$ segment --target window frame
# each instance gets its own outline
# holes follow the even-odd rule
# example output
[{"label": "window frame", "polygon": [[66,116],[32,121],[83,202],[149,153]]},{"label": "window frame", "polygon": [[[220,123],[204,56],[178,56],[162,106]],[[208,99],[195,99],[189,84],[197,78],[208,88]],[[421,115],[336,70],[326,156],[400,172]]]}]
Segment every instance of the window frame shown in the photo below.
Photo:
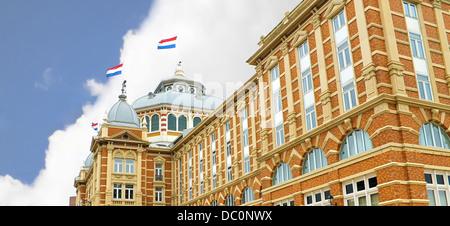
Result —
[{"label": "window frame", "polygon": [[290,166],[285,162],[281,162],[275,169],[274,174],[272,180],[272,185],[276,185],[289,180],[292,179],[292,174]]},{"label": "window frame", "polygon": [[[369,135],[367,132],[361,129],[357,129],[359,130],[355,130],[348,134],[346,136],[342,142],[340,149],[340,153],[339,154],[340,160],[343,160],[351,157],[366,151],[372,150],[373,149],[373,145]],[[360,133],[362,133],[359,138],[359,140],[358,139],[358,133],[362,132]],[[352,145],[354,149],[350,149],[350,145]],[[362,142],[362,144],[357,142],[359,141]],[[370,140],[370,143],[365,142]],[[346,151],[348,154],[344,152],[342,151]],[[342,150],[345,149],[347,150]]]},{"label": "window frame", "polygon": [[[356,178],[346,181],[342,183],[343,195],[344,206],[361,206],[361,200],[365,200],[366,204],[365,207],[368,204],[372,205],[371,199],[373,194],[378,197],[378,202],[375,202],[377,206],[379,203],[379,194],[377,186],[378,186],[378,180],[376,185],[371,187],[370,180],[374,178],[377,180],[376,174],[370,174],[360,177]],[[361,189],[360,185],[364,186],[364,189]],[[352,203],[349,201],[353,201],[353,205],[348,205]],[[351,192],[350,190],[351,187]]]},{"label": "window frame", "polygon": [[[419,144],[425,146],[441,148],[450,149],[450,138],[443,128],[440,126],[436,124],[431,122],[428,122],[423,124],[419,131],[420,135],[419,136]],[[442,145],[440,146],[436,146],[437,140]],[[433,145],[428,145],[429,141],[431,141]],[[438,137],[434,134],[438,131]],[[429,137],[428,133],[431,133],[431,137]],[[428,124],[429,125],[429,129],[427,129]]]},{"label": "window frame", "polygon": [[302,168],[302,174],[306,174],[308,173],[324,167],[328,165],[327,160],[326,156],[325,158],[325,153],[319,148],[314,148],[305,155]]}]

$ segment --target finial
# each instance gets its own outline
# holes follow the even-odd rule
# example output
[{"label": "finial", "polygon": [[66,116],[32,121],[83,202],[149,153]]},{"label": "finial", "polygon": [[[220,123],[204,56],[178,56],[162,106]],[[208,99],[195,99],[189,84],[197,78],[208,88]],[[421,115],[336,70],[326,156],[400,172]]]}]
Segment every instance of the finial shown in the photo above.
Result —
[{"label": "finial", "polygon": [[122,90],[121,88],[122,93],[123,94],[119,95],[119,99],[124,100],[126,99],[126,89],[125,91],[126,85],[126,80],[124,80],[122,84]]},{"label": "finial", "polygon": [[182,69],[181,68],[181,63],[183,62],[179,61],[179,64],[178,62],[175,74],[176,75],[184,76],[184,73]]}]

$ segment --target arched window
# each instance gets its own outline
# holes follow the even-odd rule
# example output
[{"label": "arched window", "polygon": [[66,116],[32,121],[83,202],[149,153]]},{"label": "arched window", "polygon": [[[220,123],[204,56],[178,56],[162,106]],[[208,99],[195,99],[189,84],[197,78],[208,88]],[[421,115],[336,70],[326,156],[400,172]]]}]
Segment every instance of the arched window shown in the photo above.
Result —
[{"label": "arched window", "polygon": [[228,194],[230,195],[227,195],[225,202],[225,206],[235,206],[235,200],[233,195],[232,194]]},{"label": "arched window", "polygon": [[201,121],[201,118],[199,117],[194,117],[193,121],[193,125],[194,127],[198,125]]},{"label": "arched window", "polygon": [[282,163],[276,168],[273,179],[273,185],[275,185],[290,179],[292,179],[292,174],[289,165],[286,163]]},{"label": "arched window", "polygon": [[159,121],[159,116],[158,114],[154,114],[151,119],[151,129],[152,133],[154,131],[158,131],[159,129],[160,119]]},{"label": "arched window", "polygon": [[176,122],[177,120],[175,116],[176,115],[170,114],[168,116],[168,130],[171,130],[176,131],[177,127],[177,122]]},{"label": "arched window", "polygon": [[142,124],[144,124],[144,120],[147,125],[146,127],[147,129],[147,131],[149,131],[150,125],[150,117],[149,116],[145,116],[142,121]]},{"label": "arched window", "polygon": [[254,194],[254,193],[251,187],[247,187],[244,191],[244,192],[242,196],[242,204],[244,204],[248,202],[253,201],[255,199]]},{"label": "arched window", "polygon": [[449,149],[450,147],[450,141],[449,137],[443,128],[433,123],[425,123],[420,129],[419,143],[420,145],[436,147]]},{"label": "arched window", "polygon": [[369,136],[365,131],[361,130],[356,130],[346,136],[341,146],[340,153],[340,159],[342,160],[352,156],[360,153],[366,151],[373,149],[372,143]]},{"label": "arched window", "polygon": [[315,148],[306,155],[305,158],[303,165],[303,174],[305,174],[320,168],[327,166],[327,160],[325,157],[325,153],[319,148]]},{"label": "arched window", "polygon": [[211,206],[218,206],[218,201],[217,200],[213,200],[211,204]]},{"label": "arched window", "polygon": [[178,131],[182,131],[186,129],[187,127],[187,121],[186,116],[182,115],[180,117],[179,115],[178,122]]}]

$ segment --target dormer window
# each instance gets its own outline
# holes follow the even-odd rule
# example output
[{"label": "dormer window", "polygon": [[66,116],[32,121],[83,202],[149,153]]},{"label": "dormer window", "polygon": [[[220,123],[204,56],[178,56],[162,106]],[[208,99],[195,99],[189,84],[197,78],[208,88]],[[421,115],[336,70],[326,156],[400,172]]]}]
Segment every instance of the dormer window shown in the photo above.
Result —
[{"label": "dormer window", "polygon": [[169,91],[173,90],[172,89],[172,86],[167,86],[166,88],[166,92]]},{"label": "dormer window", "polygon": [[182,86],[178,86],[177,88],[178,92],[184,92],[184,87]]},{"label": "dormer window", "polygon": [[195,93],[195,88],[191,87],[190,89],[190,93],[193,94]]}]

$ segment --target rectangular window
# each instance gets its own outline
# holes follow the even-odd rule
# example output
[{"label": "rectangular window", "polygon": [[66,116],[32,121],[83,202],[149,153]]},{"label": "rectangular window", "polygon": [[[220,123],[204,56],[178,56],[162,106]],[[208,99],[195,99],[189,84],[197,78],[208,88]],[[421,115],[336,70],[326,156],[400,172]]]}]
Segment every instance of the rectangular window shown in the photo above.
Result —
[{"label": "rectangular window", "polygon": [[431,87],[428,76],[424,76],[419,74],[417,74],[418,85],[420,98],[426,100],[432,101],[433,99],[431,88]]},{"label": "rectangular window", "polygon": [[449,206],[450,190],[450,186],[449,182],[450,172],[446,171],[426,170],[425,175],[425,181],[427,182],[426,186],[428,199],[429,199],[429,206]]},{"label": "rectangular window", "polygon": [[417,19],[418,18],[417,15],[417,10],[416,5],[413,4],[408,2],[403,2],[403,5],[405,13],[406,16],[409,17]]},{"label": "rectangular window", "polygon": [[354,83],[352,80],[352,82],[343,87],[343,92],[344,110],[346,111],[356,106],[357,104],[356,90],[355,89]]},{"label": "rectangular window", "polygon": [[309,68],[303,72],[302,75],[302,83],[303,93],[305,94],[313,90],[312,77],[310,68]]},{"label": "rectangular window", "polygon": [[315,108],[316,107],[312,106],[308,108],[307,107],[305,115],[306,121],[307,131],[308,131],[316,127],[317,126],[316,121],[316,117]]},{"label": "rectangular window", "polygon": [[134,185],[130,184],[126,184],[125,187],[125,198],[126,200],[130,200],[134,199]]},{"label": "rectangular window", "polygon": [[122,199],[122,184],[115,184],[117,183],[113,184],[113,199]]},{"label": "rectangular window", "polygon": [[351,65],[351,61],[350,50],[348,41],[346,41],[338,47],[338,54],[339,68],[341,71]]},{"label": "rectangular window", "polygon": [[114,159],[114,172],[117,173],[122,173],[123,171],[123,159]]},{"label": "rectangular window", "polygon": [[284,144],[284,129],[283,124],[281,124],[276,127],[276,145],[277,147],[283,144]]},{"label": "rectangular window", "polygon": [[301,45],[300,45],[298,49],[299,49],[299,58],[301,59],[306,56],[309,52],[308,47],[308,41],[306,41]]},{"label": "rectangular window", "polygon": [[282,109],[281,92],[282,91],[278,90],[274,92],[273,100],[274,108],[274,113],[280,112]]},{"label": "rectangular window", "polygon": [[227,169],[227,177],[228,181],[231,181],[232,179],[232,169],[230,165]]},{"label": "rectangular window", "polygon": [[378,205],[379,201],[376,176],[369,175],[371,176],[365,176],[351,180],[349,183],[344,183],[343,188],[345,192],[344,197],[344,204],[348,206],[374,206]]},{"label": "rectangular window", "polygon": [[345,18],[344,11],[343,11],[337,15],[333,20],[334,31],[336,32],[337,31],[341,28],[346,24]]},{"label": "rectangular window", "polygon": [[410,39],[412,52],[413,57],[420,58],[424,59],[425,57],[424,51],[424,47],[421,35],[413,33],[410,32],[409,35],[410,35]]},{"label": "rectangular window", "polygon": [[276,66],[272,69],[271,70],[271,77],[272,81],[276,80],[279,76],[279,70],[278,66]]},{"label": "rectangular window", "polygon": [[156,164],[155,167],[155,181],[163,181],[163,165],[161,164]]},{"label": "rectangular window", "polygon": [[159,187],[156,187],[155,190],[155,202],[162,202],[163,200],[163,188]]},{"label": "rectangular window", "polygon": [[125,164],[125,168],[126,168],[125,172],[129,174],[133,174],[135,171],[135,161],[131,159],[126,159]]}]

